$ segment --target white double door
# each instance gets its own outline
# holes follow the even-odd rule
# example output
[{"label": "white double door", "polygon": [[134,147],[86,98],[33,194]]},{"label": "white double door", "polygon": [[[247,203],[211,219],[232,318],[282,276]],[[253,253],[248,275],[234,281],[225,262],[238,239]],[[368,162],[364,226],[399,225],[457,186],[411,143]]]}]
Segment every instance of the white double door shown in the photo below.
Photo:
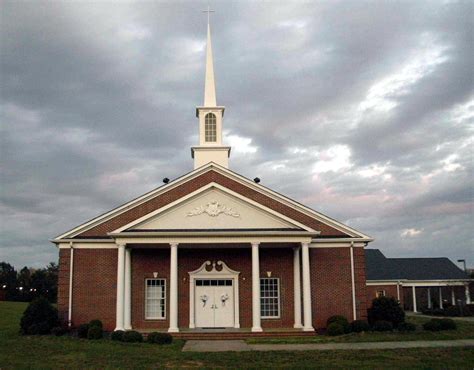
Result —
[{"label": "white double door", "polygon": [[232,279],[198,279],[195,283],[195,323],[196,327],[205,328],[222,328],[234,326],[234,288]]}]

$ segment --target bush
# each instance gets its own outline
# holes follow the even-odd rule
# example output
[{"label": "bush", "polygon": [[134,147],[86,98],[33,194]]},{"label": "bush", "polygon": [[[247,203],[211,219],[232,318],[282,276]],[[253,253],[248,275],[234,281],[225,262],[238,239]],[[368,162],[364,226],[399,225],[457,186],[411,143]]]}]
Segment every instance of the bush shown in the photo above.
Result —
[{"label": "bush", "polygon": [[139,332],[135,331],[127,331],[123,334],[122,341],[125,342],[141,342],[143,341],[143,337]]},{"label": "bush", "polygon": [[123,337],[125,332],[121,330],[117,330],[111,333],[111,340],[116,341],[123,341]]},{"label": "bush", "polygon": [[441,319],[432,319],[423,324],[423,329],[429,331],[438,331],[442,330],[442,328]]},{"label": "bush", "polygon": [[363,320],[354,320],[350,325],[350,327],[351,331],[357,333],[369,331],[370,327],[367,321]]},{"label": "bush", "polygon": [[327,321],[327,327],[329,327],[329,325],[333,323],[337,323],[341,325],[343,327],[344,333],[349,333],[350,331],[350,325],[348,321],[344,316],[340,315],[335,315],[330,317],[329,317]]},{"label": "bush", "polygon": [[47,299],[43,297],[39,297],[30,303],[24,312],[20,324],[20,333],[24,335],[38,335],[49,334],[52,328],[58,326],[59,322],[57,309],[52,306]]},{"label": "bush", "polygon": [[99,320],[91,320],[89,323],[89,327],[91,327],[95,326],[100,328],[103,329],[103,325],[101,321]]},{"label": "bush", "polygon": [[51,334],[57,336],[62,336],[66,334],[68,330],[66,328],[59,326],[57,326],[53,328],[52,327]]},{"label": "bush", "polygon": [[401,332],[410,332],[415,331],[417,326],[414,324],[406,322],[404,322],[399,324],[397,329]]},{"label": "bush", "polygon": [[80,338],[87,338],[88,334],[89,326],[89,324],[81,324],[77,329],[77,336]]},{"label": "bush", "polygon": [[447,318],[442,318],[444,319],[440,319],[440,322],[441,330],[456,330],[457,328],[457,326],[454,320]]},{"label": "bush", "polygon": [[102,339],[103,337],[103,329],[98,326],[89,326],[88,332],[87,335],[87,339],[91,340]]},{"label": "bush", "polygon": [[405,321],[405,314],[398,301],[397,301],[392,297],[382,297],[375,298],[372,302],[372,307],[368,311],[368,318],[369,323],[373,326],[376,322],[381,321],[388,321],[392,323],[392,326],[396,328],[401,323]]},{"label": "bush", "polygon": [[166,333],[153,332],[148,334],[147,338],[147,342],[149,343],[160,344],[171,344],[173,340],[172,336],[170,334]]},{"label": "bush", "polygon": [[344,328],[339,322],[332,322],[334,323],[330,323],[327,327],[327,331],[326,334],[330,336],[336,336],[341,335],[345,333]]},{"label": "bush", "polygon": [[376,321],[373,326],[373,330],[376,331],[380,332],[391,331],[393,330],[393,325],[390,321],[382,320],[378,320],[380,321]]}]

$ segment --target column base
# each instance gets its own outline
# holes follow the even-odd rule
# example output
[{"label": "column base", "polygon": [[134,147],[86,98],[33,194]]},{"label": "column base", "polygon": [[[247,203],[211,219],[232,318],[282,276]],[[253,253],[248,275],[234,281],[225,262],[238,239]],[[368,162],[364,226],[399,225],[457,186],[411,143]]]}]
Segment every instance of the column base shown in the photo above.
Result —
[{"label": "column base", "polygon": [[252,327],[251,330],[251,332],[263,332],[263,329],[260,327]]},{"label": "column base", "polygon": [[303,325],[301,324],[297,324],[295,323],[293,327],[296,329],[302,329],[303,327]]},{"label": "column base", "polygon": [[303,327],[303,331],[308,332],[313,332],[316,330],[312,327]]},{"label": "column base", "polygon": [[126,330],[122,327],[117,327],[113,330],[116,331],[124,331]]},{"label": "column base", "polygon": [[175,327],[177,328],[169,328],[168,331],[170,333],[177,333],[179,332],[179,328]]},{"label": "column base", "polygon": [[130,326],[126,326],[125,325],[124,330],[132,330],[132,327]]}]

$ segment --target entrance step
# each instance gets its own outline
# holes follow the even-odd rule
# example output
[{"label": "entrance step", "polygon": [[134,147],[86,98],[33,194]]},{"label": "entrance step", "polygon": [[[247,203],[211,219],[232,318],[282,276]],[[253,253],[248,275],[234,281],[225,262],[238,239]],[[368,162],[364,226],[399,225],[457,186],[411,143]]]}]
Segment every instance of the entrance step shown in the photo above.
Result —
[{"label": "entrance step", "polygon": [[[309,337],[317,335],[315,332],[308,332],[288,330],[277,331],[275,330],[259,332],[243,331],[245,330],[225,331],[202,330],[192,331],[182,331],[178,333],[171,333],[174,339],[197,340],[232,340],[252,338],[281,338],[304,337]],[[146,337],[149,330],[140,332]]]}]

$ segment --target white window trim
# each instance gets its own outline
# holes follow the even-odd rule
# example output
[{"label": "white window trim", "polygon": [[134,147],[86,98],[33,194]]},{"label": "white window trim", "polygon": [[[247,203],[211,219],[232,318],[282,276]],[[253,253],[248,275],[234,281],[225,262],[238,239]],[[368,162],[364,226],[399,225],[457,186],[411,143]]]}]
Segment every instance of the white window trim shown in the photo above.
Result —
[{"label": "white window trim", "polygon": [[[145,320],[150,321],[162,320],[166,320],[167,314],[167,279],[165,278],[146,278],[145,281],[145,298],[144,311]],[[164,283],[163,288],[164,286],[164,310],[163,317],[151,317],[147,316],[147,303],[148,299],[147,294],[148,288],[147,290],[148,285],[146,284],[151,280],[162,280]]]},{"label": "white window trim", "polygon": [[[261,315],[261,319],[271,320],[274,319],[280,319],[281,317],[281,295],[280,288],[281,290],[280,282],[280,278],[270,277],[261,277],[260,280],[260,285],[262,280],[268,280],[273,279],[277,280],[277,289],[278,309],[278,315],[276,316],[265,316]],[[262,299],[265,297],[261,297],[260,299],[260,303],[262,306]]]},{"label": "white window trim", "polygon": [[[386,297],[386,290],[384,289],[379,289],[381,290],[376,290],[376,298],[381,297]],[[379,295],[379,294],[381,291],[382,295]]]}]

